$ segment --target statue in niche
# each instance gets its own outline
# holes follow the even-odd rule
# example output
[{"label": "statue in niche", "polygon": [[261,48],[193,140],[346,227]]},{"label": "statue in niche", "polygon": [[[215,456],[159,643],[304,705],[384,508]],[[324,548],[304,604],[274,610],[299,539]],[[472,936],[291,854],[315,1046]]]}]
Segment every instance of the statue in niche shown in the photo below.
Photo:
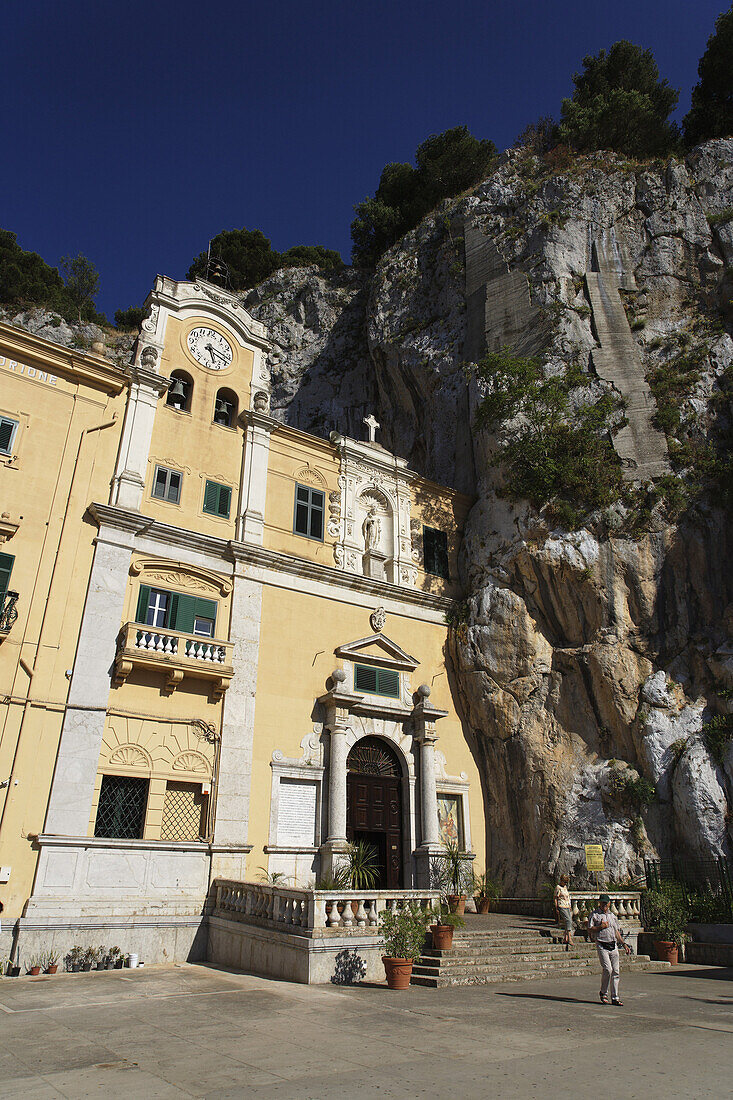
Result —
[{"label": "statue in niche", "polygon": [[376,508],[373,504],[369,509],[362,525],[362,531],[364,539],[364,545],[366,551],[372,550],[378,547],[381,537],[381,521],[379,517],[376,513]]}]

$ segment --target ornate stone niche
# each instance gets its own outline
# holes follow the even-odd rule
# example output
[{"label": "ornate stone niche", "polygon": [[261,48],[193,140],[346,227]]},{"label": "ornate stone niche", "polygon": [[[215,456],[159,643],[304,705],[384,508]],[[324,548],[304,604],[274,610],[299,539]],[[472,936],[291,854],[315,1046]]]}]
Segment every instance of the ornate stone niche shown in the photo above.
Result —
[{"label": "ornate stone niche", "polygon": [[333,433],[330,440],[338,447],[340,460],[339,499],[330,502],[329,532],[336,540],[333,553],[336,565],[345,571],[398,585],[414,587],[417,580],[417,571],[413,557],[411,516],[412,486],[416,474],[407,467],[406,461],[393,455],[375,441],[364,443]]}]

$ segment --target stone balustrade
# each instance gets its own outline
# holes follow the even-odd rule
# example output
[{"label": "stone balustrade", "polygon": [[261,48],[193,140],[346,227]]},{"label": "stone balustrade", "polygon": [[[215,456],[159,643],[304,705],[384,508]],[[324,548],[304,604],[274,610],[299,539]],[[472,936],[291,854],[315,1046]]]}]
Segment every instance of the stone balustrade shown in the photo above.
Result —
[{"label": "stone balustrade", "polygon": [[[620,924],[641,925],[641,892],[633,891],[606,891],[611,899],[610,910],[617,918]],[[605,891],[601,890],[592,892],[570,891],[573,921],[577,925],[585,925],[591,914],[597,906],[599,894]]]},{"label": "stone balustrade", "polygon": [[214,884],[214,915],[247,923],[261,923],[281,931],[303,932],[309,934],[378,933],[381,912],[398,909],[409,903],[416,903],[425,908],[437,908],[440,892],[427,890],[339,890],[325,891],[249,882],[240,882],[218,879]]},{"label": "stone balustrade", "polygon": [[219,697],[226,689],[233,675],[233,643],[175,631],[142,626],[138,623],[127,622],[120,633],[115,668],[115,681],[117,685],[123,683],[135,666],[157,669],[164,673],[169,690],[174,690],[186,675],[196,678],[214,681],[214,695]]}]

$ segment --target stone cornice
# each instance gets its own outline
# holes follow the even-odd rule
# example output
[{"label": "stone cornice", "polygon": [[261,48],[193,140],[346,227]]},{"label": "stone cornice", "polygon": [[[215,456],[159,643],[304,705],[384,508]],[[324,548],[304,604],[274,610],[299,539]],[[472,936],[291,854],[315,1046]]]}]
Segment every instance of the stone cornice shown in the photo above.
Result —
[{"label": "stone cornice", "polygon": [[168,550],[177,547],[203,552],[222,560],[222,564],[231,561],[324,583],[339,588],[346,588],[374,598],[378,601],[383,599],[421,606],[432,610],[446,612],[453,606],[454,600],[412,588],[400,586],[351,573],[252,544],[219,538],[155,521],[142,514],[118,507],[94,502],[89,507],[89,512],[100,525],[138,534],[144,533],[147,539],[164,544]]},{"label": "stone cornice", "polygon": [[31,366],[46,370],[53,369],[54,373],[81,382],[110,394],[118,394],[130,384],[127,371],[111,363],[103,356],[64,347],[51,342],[8,324],[0,321],[0,342],[11,357],[19,356]]}]

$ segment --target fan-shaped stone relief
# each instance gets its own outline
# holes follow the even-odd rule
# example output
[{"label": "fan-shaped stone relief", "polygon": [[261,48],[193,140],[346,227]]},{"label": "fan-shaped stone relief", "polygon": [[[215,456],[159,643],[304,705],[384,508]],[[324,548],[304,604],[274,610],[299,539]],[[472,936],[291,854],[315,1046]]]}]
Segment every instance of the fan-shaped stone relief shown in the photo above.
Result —
[{"label": "fan-shaped stone relief", "polygon": [[193,773],[208,773],[209,769],[208,763],[204,756],[197,752],[189,750],[178,754],[174,760],[171,768],[176,771],[183,771]]},{"label": "fan-shaped stone relief", "polygon": [[150,769],[152,766],[152,762],[149,756],[140,746],[132,744],[125,744],[116,748],[111,754],[109,758],[109,763],[116,765]]}]

